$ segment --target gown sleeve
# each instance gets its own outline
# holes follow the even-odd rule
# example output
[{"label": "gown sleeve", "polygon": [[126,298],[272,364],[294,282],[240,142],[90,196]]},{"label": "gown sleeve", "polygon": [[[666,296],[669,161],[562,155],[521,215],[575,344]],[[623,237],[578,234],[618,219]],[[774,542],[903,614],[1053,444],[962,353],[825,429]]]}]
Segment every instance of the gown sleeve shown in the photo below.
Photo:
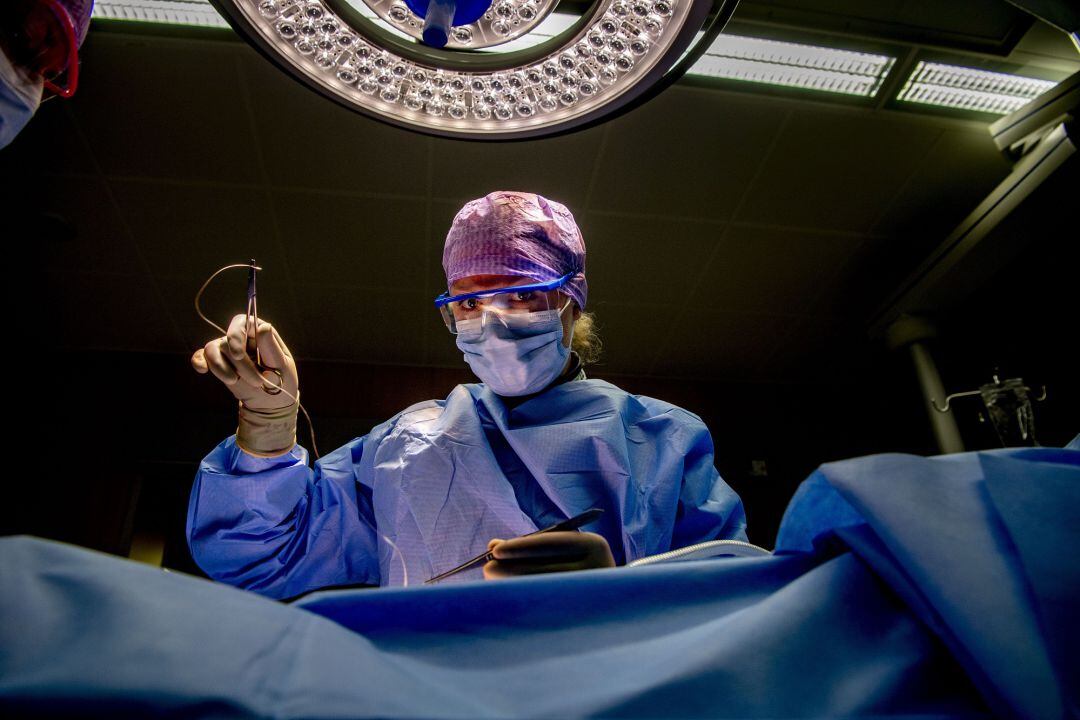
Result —
[{"label": "gown sleeve", "polygon": [[201,463],[190,496],[187,523],[188,543],[196,563],[213,579],[275,598],[289,598],[320,587],[361,584],[378,586],[380,579],[377,539],[370,487],[357,477],[366,438],[358,438],[319,460],[312,469],[307,466],[307,451],[299,445],[278,458],[259,458],[241,451],[232,436],[216,447]]},{"label": "gown sleeve", "polygon": [[709,430],[697,416],[681,410],[682,423],[681,432],[685,443],[682,481],[672,536],[671,549],[676,549],[702,542],[722,539],[747,540],[745,511],[740,497],[721,477],[714,464],[714,444]]}]

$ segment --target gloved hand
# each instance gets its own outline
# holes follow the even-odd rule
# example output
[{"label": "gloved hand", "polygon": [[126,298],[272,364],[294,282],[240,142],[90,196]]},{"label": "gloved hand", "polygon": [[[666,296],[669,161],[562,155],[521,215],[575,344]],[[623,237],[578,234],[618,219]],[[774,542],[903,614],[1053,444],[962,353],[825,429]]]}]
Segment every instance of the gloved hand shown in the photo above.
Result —
[{"label": "gloved hand", "polygon": [[489,542],[488,549],[495,558],[483,566],[484,579],[494,579],[541,573],[557,572],[609,567],[616,567],[608,542],[601,536],[590,532],[565,531],[543,533],[506,540],[494,539]]},{"label": "gloved hand", "polygon": [[[256,329],[248,315],[237,315],[232,319],[225,337],[215,339],[193,354],[191,362],[196,371],[203,374],[209,372],[222,381],[240,402],[240,415],[236,443],[245,451],[257,456],[272,457],[286,453],[294,446],[299,393],[297,369],[291,354],[278,333],[269,323],[260,320]],[[256,344],[264,367],[276,369],[281,375],[269,370],[259,371],[254,362]],[[285,392],[268,393],[263,388],[271,390],[280,386]]]}]

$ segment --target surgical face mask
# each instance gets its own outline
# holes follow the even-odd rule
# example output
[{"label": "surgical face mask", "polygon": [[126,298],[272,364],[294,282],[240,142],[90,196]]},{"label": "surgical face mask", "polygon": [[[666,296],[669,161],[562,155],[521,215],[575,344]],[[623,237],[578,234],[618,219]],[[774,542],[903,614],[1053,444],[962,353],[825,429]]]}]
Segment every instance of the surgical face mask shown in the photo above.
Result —
[{"label": "surgical face mask", "polygon": [[563,342],[562,313],[572,304],[568,300],[561,310],[517,315],[505,315],[484,312],[484,317],[459,322],[457,345],[473,372],[498,395],[510,397],[527,395],[541,391],[557,378],[565,366],[570,350]]},{"label": "surgical face mask", "polygon": [[43,79],[39,76],[33,78],[25,74],[12,64],[6,53],[0,51],[0,148],[7,147],[29,121],[40,104],[43,91]]}]

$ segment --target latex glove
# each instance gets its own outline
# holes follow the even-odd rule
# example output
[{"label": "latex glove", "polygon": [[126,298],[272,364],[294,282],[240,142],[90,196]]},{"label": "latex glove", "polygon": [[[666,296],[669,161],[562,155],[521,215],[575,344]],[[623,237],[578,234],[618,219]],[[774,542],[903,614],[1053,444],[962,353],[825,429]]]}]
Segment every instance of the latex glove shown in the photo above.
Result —
[{"label": "latex glove", "polygon": [[590,532],[565,531],[543,533],[506,540],[494,539],[489,542],[488,549],[495,558],[483,566],[484,579],[495,579],[533,574],[616,567],[608,542],[601,536]]},{"label": "latex glove", "polygon": [[[286,345],[271,324],[260,320],[256,329],[250,316],[237,314],[231,321],[226,336],[211,341],[192,355],[191,362],[196,371],[203,374],[209,372],[220,380],[240,402],[240,418],[237,434],[237,442],[243,450],[257,456],[270,457],[287,453],[294,446],[299,393],[296,365]],[[277,369],[282,376],[270,370],[259,371],[254,362],[256,345],[264,367]],[[264,388],[272,389],[279,386],[285,391],[274,394],[266,392]]]}]

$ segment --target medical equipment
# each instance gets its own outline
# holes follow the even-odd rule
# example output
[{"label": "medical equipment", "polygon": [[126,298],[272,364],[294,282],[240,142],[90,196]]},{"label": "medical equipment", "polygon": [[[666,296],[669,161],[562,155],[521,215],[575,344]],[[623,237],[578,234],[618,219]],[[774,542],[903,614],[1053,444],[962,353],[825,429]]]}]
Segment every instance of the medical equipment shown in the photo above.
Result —
[{"label": "medical equipment", "polygon": [[617,111],[626,111],[647,101],[676,80],[709,48],[734,11],[736,0],[603,0],[572,6],[562,3],[556,15],[554,0],[215,0],[211,1],[241,36],[298,81],[343,106],[391,124],[434,135],[475,139],[508,139],[544,136],[594,124]]},{"label": "medical equipment", "polygon": [[261,374],[268,371],[277,375],[278,379],[276,388],[264,383],[262,390],[268,394],[275,395],[283,391],[284,378],[279,369],[269,367],[263,364],[257,342],[258,321],[256,283],[256,272],[261,269],[256,266],[255,259],[250,259],[249,263],[247,297],[247,309],[246,316],[249,320],[250,330],[247,335],[247,351],[253,357],[256,367]]},{"label": "medical equipment", "polygon": [[[1035,446],[1039,444],[1035,438],[1034,421],[1034,412],[1031,399],[1032,388],[1028,387],[1020,377],[1003,380],[995,373],[992,382],[983,385],[976,390],[954,393],[947,395],[943,407],[938,405],[936,399],[931,398],[930,402],[934,409],[941,413],[949,412],[952,400],[963,397],[981,396],[986,412],[978,414],[980,422],[986,422],[988,416],[998,438],[1003,447],[1009,447],[1029,445]],[[1035,401],[1040,402],[1046,399],[1047,395],[1045,385]]]},{"label": "medical equipment", "polygon": [[[250,319],[248,324],[251,329],[247,334],[248,350],[264,382],[263,391],[270,395],[283,393],[297,403],[299,410],[303,413],[308,425],[312,452],[316,460],[320,457],[316,443],[314,429],[310,416],[298,397],[284,388],[284,379],[279,369],[263,365],[256,341],[256,334],[258,326],[256,282],[256,273],[263,269],[256,264],[255,259],[250,259],[248,263],[232,264],[218,268],[203,284],[197,292],[194,299],[195,310],[201,319],[223,335],[227,335],[228,331],[207,317],[202,310],[200,301],[204,292],[216,277],[227,270],[242,268],[248,270],[246,316]],[[276,375],[278,382],[274,383],[264,377],[267,371]]]},{"label": "medical equipment", "polygon": [[[573,517],[536,531],[521,537],[527,537],[545,533],[575,530],[598,519],[603,513],[602,509],[592,508]],[[432,584],[463,571],[491,561],[494,557],[490,550],[469,560],[454,568],[428,579],[424,584]]]}]

